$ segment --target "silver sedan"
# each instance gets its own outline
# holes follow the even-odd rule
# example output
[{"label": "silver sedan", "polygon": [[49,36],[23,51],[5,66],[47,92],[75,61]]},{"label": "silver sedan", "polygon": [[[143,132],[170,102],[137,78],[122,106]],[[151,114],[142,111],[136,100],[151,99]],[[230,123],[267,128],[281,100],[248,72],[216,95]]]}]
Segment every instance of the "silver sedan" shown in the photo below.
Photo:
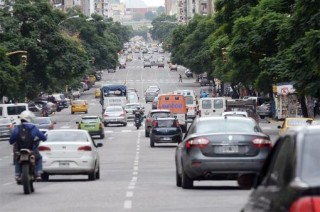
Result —
[{"label": "silver sedan", "polygon": [[270,150],[272,144],[268,135],[264,134],[259,126],[254,119],[242,117],[226,117],[206,117],[196,118],[191,125],[183,140],[176,149],[175,157],[176,165],[176,185],[185,189],[192,188],[194,180],[237,180],[240,175],[244,173],[255,173],[259,172]]}]

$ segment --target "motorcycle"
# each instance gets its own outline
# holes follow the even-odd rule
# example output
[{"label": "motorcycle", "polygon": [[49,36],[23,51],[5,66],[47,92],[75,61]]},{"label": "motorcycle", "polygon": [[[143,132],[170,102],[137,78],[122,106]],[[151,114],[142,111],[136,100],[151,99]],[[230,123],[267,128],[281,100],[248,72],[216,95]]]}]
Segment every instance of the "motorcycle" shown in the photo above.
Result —
[{"label": "motorcycle", "polygon": [[34,152],[28,149],[21,149],[20,151],[16,153],[18,157],[17,158],[17,162],[20,163],[21,169],[22,170],[21,175],[21,181],[16,182],[20,185],[23,185],[24,194],[29,194],[33,192],[34,192],[34,188],[33,183],[34,182],[36,178],[35,173],[35,157]]},{"label": "motorcycle", "polygon": [[137,129],[138,130],[141,126],[141,118],[135,118],[135,125]]}]

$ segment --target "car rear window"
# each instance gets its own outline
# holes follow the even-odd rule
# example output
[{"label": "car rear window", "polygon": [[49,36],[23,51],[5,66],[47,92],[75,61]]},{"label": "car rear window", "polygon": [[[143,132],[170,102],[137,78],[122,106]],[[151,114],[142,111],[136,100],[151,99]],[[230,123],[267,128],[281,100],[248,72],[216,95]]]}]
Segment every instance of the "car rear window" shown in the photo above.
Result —
[{"label": "car rear window", "polygon": [[107,107],[106,112],[113,112],[122,111],[122,108],[118,107],[120,108],[108,108]]},{"label": "car rear window", "polygon": [[151,116],[153,119],[158,118],[165,118],[170,116],[170,113],[168,112],[158,112],[156,113],[152,113]]},{"label": "car rear window", "polygon": [[176,120],[158,120],[158,127],[174,127],[175,126],[174,121]]},{"label": "car rear window", "polygon": [[303,144],[302,164],[301,165],[302,169],[301,170],[301,179],[310,185],[320,185],[320,171],[319,166],[320,156],[319,152],[320,152],[319,138],[319,134],[310,134],[305,136],[305,141]]},{"label": "car rear window", "polygon": [[80,131],[77,132],[73,131],[49,131],[47,135],[47,142],[53,142],[66,141],[75,142],[84,141],[88,141],[87,135],[84,132]]},{"label": "car rear window", "polygon": [[262,130],[253,122],[255,121],[248,121],[247,119],[243,120],[237,119],[238,120],[232,119],[220,119],[218,120],[216,119],[212,120],[203,120],[198,123],[197,122],[196,131],[198,133],[220,133],[224,132],[241,133],[247,133],[262,132]]},{"label": "car rear window", "polygon": [[186,104],[188,104],[189,105],[194,103],[193,98],[192,96],[185,96]]},{"label": "car rear window", "polygon": [[212,101],[210,100],[202,100],[202,108],[205,109],[211,109],[212,107]]},{"label": "car rear window", "polygon": [[81,122],[84,123],[94,123],[98,122],[98,119],[96,118],[82,118]]},{"label": "car rear window", "polygon": [[217,109],[222,109],[223,107],[223,100],[221,99],[215,99],[214,102],[214,108]]}]

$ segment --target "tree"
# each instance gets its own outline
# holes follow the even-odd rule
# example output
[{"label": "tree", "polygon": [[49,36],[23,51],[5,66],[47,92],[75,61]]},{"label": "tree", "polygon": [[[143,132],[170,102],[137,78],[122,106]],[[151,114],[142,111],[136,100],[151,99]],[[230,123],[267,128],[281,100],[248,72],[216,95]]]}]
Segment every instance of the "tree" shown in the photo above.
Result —
[{"label": "tree", "polygon": [[157,16],[159,16],[163,14],[165,14],[165,7],[161,6],[159,7],[158,7],[156,12]]},{"label": "tree", "polygon": [[140,13],[134,13],[132,17],[132,20],[135,21],[141,21],[144,17],[144,15]]},{"label": "tree", "polygon": [[148,11],[145,15],[145,19],[149,20],[153,21],[152,20],[156,18],[156,13],[152,11]]}]

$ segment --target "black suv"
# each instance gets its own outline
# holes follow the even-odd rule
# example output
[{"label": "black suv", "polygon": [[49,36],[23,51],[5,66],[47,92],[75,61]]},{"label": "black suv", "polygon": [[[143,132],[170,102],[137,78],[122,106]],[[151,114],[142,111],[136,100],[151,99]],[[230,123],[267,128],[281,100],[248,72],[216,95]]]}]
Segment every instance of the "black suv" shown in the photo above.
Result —
[{"label": "black suv", "polygon": [[182,140],[182,132],[181,128],[177,119],[172,117],[168,117],[166,118],[158,118],[153,121],[151,130],[150,131],[150,146],[153,147],[155,146],[155,143],[180,143]]}]

